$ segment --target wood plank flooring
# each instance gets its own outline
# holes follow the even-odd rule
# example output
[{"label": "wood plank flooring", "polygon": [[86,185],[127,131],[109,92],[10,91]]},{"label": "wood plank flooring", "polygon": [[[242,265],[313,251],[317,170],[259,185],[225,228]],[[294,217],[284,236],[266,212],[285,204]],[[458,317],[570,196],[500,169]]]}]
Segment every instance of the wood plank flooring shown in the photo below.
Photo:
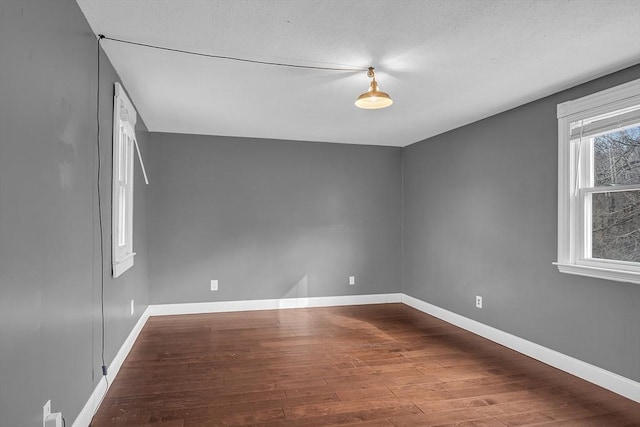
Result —
[{"label": "wood plank flooring", "polygon": [[227,425],[294,426],[532,426],[640,426],[640,404],[629,400],[401,304],[374,305],[155,317],[149,319],[93,420],[92,426],[186,427]]}]

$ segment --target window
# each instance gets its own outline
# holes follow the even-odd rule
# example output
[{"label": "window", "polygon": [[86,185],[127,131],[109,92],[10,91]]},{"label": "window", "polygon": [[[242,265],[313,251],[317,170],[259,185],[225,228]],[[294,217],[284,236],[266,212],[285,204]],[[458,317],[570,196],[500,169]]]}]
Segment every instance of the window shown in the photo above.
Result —
[{"label": "window", "polygon": [[640,283],[640,79],[573,101],[558,104],[559,151],[559,184],[558,260],[556,264],[561,272],[628,282]]},{"label": "window", "polygon": [[133,164],[133,150],[135,142],[135,134],[136,112],[120,84],[116,83],[114,101],[113,156],[112,211],[112,247],[113,277],[118,277],[133,265],[134,258],[133,245],[133,191],[134,187]]}]

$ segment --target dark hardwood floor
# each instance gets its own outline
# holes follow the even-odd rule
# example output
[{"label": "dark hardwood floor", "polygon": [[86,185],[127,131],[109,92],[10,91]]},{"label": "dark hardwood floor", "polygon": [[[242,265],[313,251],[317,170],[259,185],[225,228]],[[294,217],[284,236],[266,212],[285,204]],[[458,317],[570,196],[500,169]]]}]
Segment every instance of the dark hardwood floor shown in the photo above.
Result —
[{"label": "dark hardwood floor", "polygon": [[154,317],[149,319],[93,420],[92,427],[115,426],[178,427],[228,425],[295,426],[530,426],[640,426],[640,404],[572,376],[401,304],[376,305]]}]

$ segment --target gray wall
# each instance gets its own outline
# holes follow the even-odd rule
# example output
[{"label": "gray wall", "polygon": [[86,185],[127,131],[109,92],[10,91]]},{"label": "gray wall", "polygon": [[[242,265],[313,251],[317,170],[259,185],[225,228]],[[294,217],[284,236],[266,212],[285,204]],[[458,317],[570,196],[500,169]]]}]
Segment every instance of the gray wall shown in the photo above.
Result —
[{"label": "gray wall", "polygon": [[[640,286],[561,274],[552,263],[556,261],[557,229],[557,104],[605,89],[640,77],[640,67],[636,66],[407,147],[403,150],[404,176],[403,292],[441,307],[635,380],[640,379]],[[484,309],[475,309],[475,295],[483,295]]]},{"label": "gray wall", "polygon": [[[151,273],[152,282],[151,303],[172,303],[400,292],[401,152],[400,148],[151,133],[151,165],[157,171],[151,191],[149,223]],[[210,279],[220,280],[220,290],[214,293],[209,290]],[[357,286],[348,286],[348,275],[356,275]]]},{"label": "gray wall", "polygon": [[[142,122],[137,132],[152,184],[146,188],[136,164],[135,266],[116,281],[110,278],[110,220],[111,118],[113,83],[119,78],[103,54],[100,112],[105,264],[100,268],[96,182],[95,120],[96,40],[75,1],[1,0],[0,5],[0,427],[39,426],[42,405],[50,398],[71,424],[101,377],[101,274],[105,281],[105,360],[108,365],[148,303],[184,302],[403,292],[636,380],[640,380],[640,286],[562,275],[551,264],[556,254],[556,104],[639,77],[639,66],[439,136],[405,149],[147,133]],[[485,308],[477,311],[472,304],[476,293],[485,297]],[[220,291],[213,293],[207,289],[211,278],[220,279]],[[129,300],[137,300],[136,315],[129,316]],[[356,274],[357,286],[348,287],[347,276]]]},{"label": "gray wall", "polygon": [[[42,405],[51,398],[56,411],[62,411],[70,426],[100,379],[101,353],[100,310],[100,268],[96,189],[96,40],[75,1],[17,1],[1,0],[0,5],[0,427],[30,427],[42,425]],[[118,78],[103,54],[101,80],[102,184],[106,262],[105,267],[106,361],[108,365],[148,303],[148,278],[146,240],[146,190],[137,174],[134,244],[137,254],[135,267],[117,280],[110,280],[110,200],[111,136],[113,83]],[[148,135],[142,123],[138,134],[142,150],[146,152]],[[129,316],[129,302],[133,297],[138,303],[138,314]]]}]

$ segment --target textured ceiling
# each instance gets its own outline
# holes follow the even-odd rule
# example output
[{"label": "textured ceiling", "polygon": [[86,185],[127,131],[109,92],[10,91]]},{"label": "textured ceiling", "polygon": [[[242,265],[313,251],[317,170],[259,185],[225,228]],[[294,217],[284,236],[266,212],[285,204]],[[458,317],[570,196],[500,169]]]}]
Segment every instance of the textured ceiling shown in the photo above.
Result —
[{"label": "textured ceiling", "polygon": [[356,97],[368,88],[367,73],[286,68],[199,57],[122,44],[107,40],[101,42],[150,131],[397,146],[404,146],[640,62],[640,0],[426,0],[422,1],[374,0],[77,0],[95,33],[111,37],[179,49],[272,62],[331,67],[375,67],[380,89],[391,94],[395,104],[384,110],[360,110],[353,105]]}]

